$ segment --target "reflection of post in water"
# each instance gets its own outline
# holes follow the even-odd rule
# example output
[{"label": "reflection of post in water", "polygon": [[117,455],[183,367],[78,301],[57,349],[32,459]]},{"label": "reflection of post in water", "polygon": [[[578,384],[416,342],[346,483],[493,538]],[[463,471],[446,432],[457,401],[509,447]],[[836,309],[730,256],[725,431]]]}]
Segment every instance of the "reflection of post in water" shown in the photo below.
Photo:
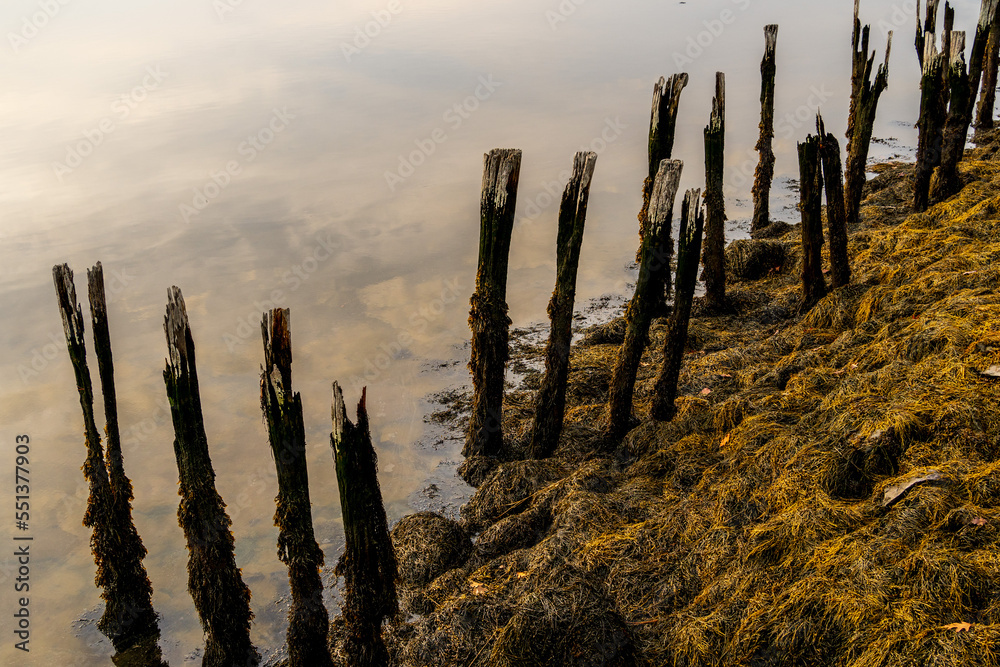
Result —
[{"label": "reflection of post in water", "polygon": [[206,635],[206,648],[202,663],[205,667],[256,665],[260,657],[250,641],[250,626],[253,615],[250,609],[250,593],[235,563],[233,535],[230,530],[231,521],[214,483],[215,475],[210,459],[201,406],[195,359],[195,349],[183,298],[179,288],[173,286],[168,292],[168,301],[164,323],[169,355],[163,375],[170,404],[175,434],[174,449],[178,467],[180,504],[178,510],[178,521],[184,532],[189,552],[188,571],[188,587]]},{"label": "reflection of post in water", "polygon": [[357,410],[357,423],[353,424],[348,418],[341,388],[335,381],[333,387],[331,440],[340,496],[346,543],[344,552],[336,567],[336,574],[344,577],[345,585],[342,616],[348,629],[345,648],[348,667],[381,667],[388,664],[388,655],[381,634],[383,620],[398,615],[398,605],[396,589],[397,563],[389,535],[386,516],[377,476],[377,457],[371,441],[364,389]]},{"label": "reflection of post in water", "polygon": [[300,394],[292,392],[291,373],[292,358],[288,309],[273,309],[265,314],[261,325],[265,360],[261,376],[261,404],[267,426],[279,486],[274,523],[279,528],[278,558],[288,566],[290,590],[292,598],[286,639],[290,667],[332,666],[327,641],[329,621],[322,597],[323,587],[319,572],[325,557],[315,539],[311,516],[302,404]]},{"label": "reflection of post in water", "polygon": [[53,276],[70,357],[76,378],[84,420],[87,455],[83,470],[90,487],[90,495],[83,523],[92,529],[91,545],[97,569],[96,582],[101,588],[106,607],[97,627],[110,638],[117,651],[127,651],[143,644],[147,659],[146,664],[160,664],[156,641],[159,635],[156,616],[151,603],[152,588],[142,561],[147,552],[135,528],[131,514],[132,487],[123,466],[102,266],[99,262],[88,274],[90,307],[107,423],[107,458],[106,463],[93,409],[93,391],[86,355],[82,312],[77,300],[72,272],[66,264],[53,267]]}]

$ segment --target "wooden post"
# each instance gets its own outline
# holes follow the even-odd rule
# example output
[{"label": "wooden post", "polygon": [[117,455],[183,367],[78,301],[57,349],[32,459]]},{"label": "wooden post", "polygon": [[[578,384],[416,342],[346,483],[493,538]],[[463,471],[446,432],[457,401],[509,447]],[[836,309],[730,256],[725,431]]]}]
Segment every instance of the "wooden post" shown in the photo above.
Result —
[{"label": "wooden post", "polygon": [[661,164],[656,177],[651,197],[648,233],[644,236],[640,252],[641,257],[639,273],[634,293],[626,312],[626,336],[619,350],[609,389],[609,403],[606,435],[611,446],[628,431],[631,419],[633,393],[637,372],[643,352],[648,342],[648,331],[656,305],[656,286],[661,284],[660,273],[669,271],[670,265],[664,258],[663,248],[667,241],[674,204],[682,168],[682,162],[674,160],[664,160]]},{"label": "wooden post", "polygon": [[847,240],[846,217],[843,181],[839,143],[834,135],[826,132],[821,115],[817,112],[817,125],[827,205],[827,214],[832,287],[837,288],[849,284],[851,271],[847,248]]},{"label": "wooden post", "polygon": [[[927,45],[928,41],[933,42],[936,29],[938,4],[940,0],[927,0],[925,17],[922,25],[920,19],[920,0],[917,0],[917,16],[915,46],[920,66],[922,70],[925,63],[924,58],[927,51]],[[859,0],[855,0],[856,8]]]},{"label": "wooden post", "polygon": [[705,196],[707,213],[706,217],[703,264],[706,287],[706,303],[709,308],[717,311],[725,308],[725,223],[726,219],[723,189],[725,129],[725,75],[721,72],[716,72],[716,92],[709,124],[704,129],[706,177],[706,187]]},{"label": "wooden post", "polygon": [[950,89],[950,97],[948,113],[942,134],[942,143],[940,164],[932,177],[929,196],[931,204],[943,201],[955,194],[961,189],[961,181],[958,171],[958,164],[964,153],[970,118],[967,102],[970,94],[971,82],[964,60],[965,32],[953,31],[951,35],[949,61],[947,81]]},{"label": "wooden post", "polygon": [[336,574],[345,578],[344,600],[341,612],[349,632],[344,650],[348,657],[347,667],[387,667],[388,656],[381,634],[383,620],[398,615],[398,604],[395,585],[397,565],[387,526],[387,521],[377,477],[377,457],[371,442],[364,388],[357,410],[357,424],[352,424],[348,418],[341,388],[335,381],[333,387],[331,445],[335,462],[346,541],[345,550],[336,567]]},{"label": "wooden post", "polygon": [[230,529],[231,521],[214,483],[215,475],[209,454],[198,385],[194,343],[181,290],[176,286],[169,289],[164,326],[169,356],[163,375],[170,406],[175,435],[174,449],[179,475],[179,494],[178,521],[184,532],[189,553],[188,568],[188,587],[206,635],[206,645],[202,665],[208,667],[257,665],[259,656],[250,639],[250,626],[253,615],[250,608],[250,591],[244,583],[234,558],[234,539]]},{"label": "wooden post", "polygon": [[[82,524],[92,530],[91,546],[97,571],[95,579],[107,607],[97,625],[120,652],[144,639],[159,633],[151,604],[151,586],[141,562],[145,551],[131,521],[130,512],[123,516],[108,475],[101,438],[96,423],[93,404],[93,388],[87,363],[82,311],[77,299],[72,272],[66,264],[53,266],[53,278],[69,354],[74,373],[84,420],[84,434],[87,453],[82,472],[89,486],[89,496]],[[104,348],[96,329],[102,326],[95,316],[95,338],[99,351],[99,365],[103,375],[110,370],[110,343]],[[99,303],[92,298],[91,305],[104,314],[103,286]],[[115,475],[121,491],[131,490],[127,478],[123,481]],[[120,440],[115,454],[109,453],[112,459],[121,460]],[[113,387],[111,383],[111,412],[115,415]],[[108,426],[117,432],[117,419]],[[124,505],[128,507],[130,495],[124,497]],[[106,317],[103,322],[106,333]]]},{"label": "wooden post", "polygon": [[857,223],[860,218],[860,204],[866,179],[867,160],[879,98],[888,85],[888,65],[892,42],[892,31],[889,32],[884,63],[880,65],[872,82],[871,75],[875,57],[874,50],[869,57],[869,44],[870,26],[861,26],[859,15],[859,0],[855,0],[854,28],[852,39],[852,94],[850,103],[847,134],[847,158],[845,174],[845,208],[848,223]]},{"label": "wooden post", "polygon": [[106,460],[111,498],[111,530],[115,537],[114,560],[106,565],[106,577],[111,584],[112,592],[99,628],[107,634],[120,652],[146,638],[159,636],[158,621],[152,605],[152,586],[142,562],[147,553],[132,518],[133,487],[124,470],[117,405],[113,362],[102,266],[99,261],[88,273],[88,290],[95,347],[105,411],[107,445]]},{"label": "wooden post", "polygon": [[926,41],[921,83],[921,96],[920,115],[917,123],[918,133],[918,143],[914,173],[914,191],[913,208],[915,212],[924,212],[928,207],[931,178],[934,170],[941,162],[943,135],[942,130],[947,114],[947,101],[943,75],[946,61],[949,54],[937,53],[933,39]]},{"label": "wooden post", "polygon": [[976,124],[977,129],[987,130],[994,128],[994,110],[996,98],[996,89],[998,81],[998,67],[1000,67],[1000,10],[991,25],[983,74]]},{"label": "wooden post", "polygon": [[328,646],[329,619],[323,600],[323,585],[319,574],[325,557],[315,539],[312,522],[302,404],[300,394],[292,392],[291,373],[292,358],[288,309],[273,309],[264,315],[261,323],[265,360],[261,375],[261,404],[268,431],[278,482],[277,506],[273,521],[279,530],[278,557],[288,567],[291,602],[286,640],[290,667],[333,667]]},{"label": "wooden post", "polygon": [[[638,217],[640,225],[640,247],[648,226],[648,211],[655,178],[662,160],[671,158],[676,130],[676,121],[681,93],[690,80],[687,73],[673,74],[668,80],[661,77],[654,86],[648,143],[648,173],[643,185],[643,203]],[[669,270],[664,276],[663,301],[668,297],[671,290]],[[665,249],[668,263],[673,253],[672,241]]]},{"label": "wooden post", "polygon": [[563,424],[566,388],[568,374],[576,280],[590,188],[597,157],[595,152],[579,152],[575,155],[572,175],[564,191],[559,214],[557,244],[557,274],[556,285],[548,307],[551,323],[551,328],[545,356],[545,373],[536,400],[534,417],[529,444],[529,455],[534,459],[547,458],[555,450]]},{"label": "wooden post", "polygon": [[802,310],[807,311],[826,294],[826,286],[822,271],[822,254],[823,236],[821,212],[822,203],[823,181],[820,165],[820,138],[810,135],[804,142],[798,144],[798,152],[800,172],[800,202],[803,260],[803,293]]},{"label": "wooden post", "polygon": [[469,323],[472,332],[470,370],[472,374],[474,393],[469,426],[463,453],[467,457],[474,455],[498,456],[502,448],[502,409],[505,366],[508,359],[508,330],[510,321],[507,315],[506,290],[509,248],[513,225],[522,151],[510,149],[495,149],[484,157],[484,171],[481,201],[481,228],[476,290],[472,296]]},{"label": "wooden post", "polygon": [[[967,120],[965,127],[966,131],[971,123],[984,67],[991,28],[996,18],[1000,0],[982,0],[978,22],[970,53],[968,64],[967,83],[968,89],[965,113]],[[954,53],[953,47],[950,52]]]},{"label": "wooden post", "polygon": [[670,320],[663,351],[663,364],[655,385],[650,415],[656,420],[669,421],[674,417],[676,411],[675,404],[678,380],[686,342],[691,309],[697,278],[697,272],[704,218],[701,207],[699,190],[688,190],[682,204],[677,269],[677,287],[674,308]]},{"label": "wooden post", "polygon": [[755,147],[760,157],[756,169],[752,193],[754,201],[754,211],[751,224],[751,234],[769,225],[769,195],[773,178],[775,158],[772,146],[774,134],[774,106],[776,63],[776,45],[778,25],[771,24],[764,27],[765,39],[765,51],[761,64],[761,108],[760,135]]}]

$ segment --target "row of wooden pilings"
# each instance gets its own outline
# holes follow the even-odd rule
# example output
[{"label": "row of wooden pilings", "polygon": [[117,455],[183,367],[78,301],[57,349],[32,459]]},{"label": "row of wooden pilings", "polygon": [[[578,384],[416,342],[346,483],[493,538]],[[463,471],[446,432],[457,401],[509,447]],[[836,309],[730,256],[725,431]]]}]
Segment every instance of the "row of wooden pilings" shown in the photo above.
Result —
[{"label": "row of wooden pilings", "polygon": [[[688,190],[682,198],[676,258],[673,247],[673,216],[683,163],[671,158],[679,104],[688,74],[662,78],[654,85],[648,147],[648,167],[639,219],[638,278],[625,315],[626,331],[614,366],[603,427],[605,446],[613,449],[634,423],[632,392],[653,317],[667,315],[667,331],[649,417],[672,420],[699,265],[705,282],[704,313],[727,311],[724,223],[725,76],[718,72],[712,107],[705,130],[705,211],[700,189]],[[159,635],[150,582],[142,562],[146,551],[132,521],[133,486],[124,471],[102,267],[99,262],[88,274],[88,295],[106,419],[106,449],[97,429],[81,312],[69,266],[55,266],[53,275],[83,413],[87,456],[83,470],[91,491],[83,523],[92,529],[91,543],[106,609],[98,625],[120,652],[143,651],[145,664],[164,664],[156,644]],[[260,656],[250,639],[250,592],[236,566],[231,522],[215,486],[200,398],[193,339],[181,290],[169,289],[164,326],[169,357],[163,375],[170,404],[181,499],[177,515],[188,546],[188,586],[207,638],[203,666],[256,666]],[[288,568],[292,598],[287,636],[290,666],[330,665],[329,624],[320,572],[325,557],[312,532],[301,396],[292,390],[289,310],[275,309],[262,316],[261,404],[279,484],[274,521],[279,530],[278,557]],[[347,544],[335,571],[346,580],[342,613],[347,632],[342,648],[349,666],[387,665],[388,655],[381,636],[383,620],[397,617],[396,566],[377,477],[377,458],[371,443],[364,390],[352,424],[340,387],[333,383],[331,438]],[[879,97],[887,86],[891,32],[884,62],[873,72],[875,53],[869,54],[869,27],[860,25],[858,0],[854,3],[852,91],[848,122],[846,167],[841,164],[839,143],[817,115],[817,132],[798,145],[802,250],[802,307],[807,310],[828,292],[822,268],[824,190],[831,285],[836,289],[851,281],[846,228],[859,220],[869,145]],[[934,45],[938,0],[929,0],[924,22],[918,22],[916,46],[923,73],[913,210],[952,195],[961,182],[957,171],[981,77],[984,85],[976,127],[991,128],[1000,46],[999,0],[984,0],[968,70],[963,63],[964,33],[952,31],[954,14],[947,2],[941,52]],[[512,453],[503,433],[504,372],[508,358],[507,274],[521,160],[520,150],[496,149],[484,157],[479,262],[471,307],[473,403],[463,455],[491,466]],[[576,279],[596,153],[577,153],[558,213],[556,285],[548,309],[552,325],[545,353],[545,369],[524,451],[531,458],[551,457],[559,444],[565,409]],[[777,25],[767,25],[761,71],[761,115],[751,232],[766,232],[775,158],[773,152]]]}]

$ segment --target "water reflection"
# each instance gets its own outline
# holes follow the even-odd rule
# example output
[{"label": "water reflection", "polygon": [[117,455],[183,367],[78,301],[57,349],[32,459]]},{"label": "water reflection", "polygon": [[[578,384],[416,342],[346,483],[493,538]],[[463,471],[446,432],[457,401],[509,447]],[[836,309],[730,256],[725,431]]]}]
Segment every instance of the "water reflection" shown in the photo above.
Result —
[{"label": "water reflection", "polygon": [[[813,105],[821,103],[830,131],[843,135],[849,95],[850,7],[810,0],[713,0],[700,3],[495,0],[291,2],[278,6],[253,0],[67,3],[28,39],[21,34],[40,6],[32,0],[10,0],[0,12],[3,27],[27,41],[0,52],[0,124],[7,146],[0,159],[0,303],[3,307],[1,412],[6,434],[28,433],[41,445],[32,464],[34,522],[32,663],[109,664],[111,649],[84,620],[98,600],[86,531],[80,524],[86,498],[80,416],[49,276],[52,264],[69,262],[76,270],[102,260],[107,274],[127,472],[136,486],[135,523],[150,553],[146,560],[162,622],[164,658],[175,665],[196,654],[202,635],[187,591],[183,537],[176,521],[177,476],[161,372],[165,353],[162,320],[167,286],[178,284],[184,291],[198,348],[202,397],[219,491],[230,507],[237,552],[257,612],[254,640],[261,648],[281,645],[284,619],[271,603],[287,590],[286,573],[274,554],[273,500],[277,485],[258,404],[259,318],[273,304],[292,308],[296,384],[304,402],[316,533],[332,565],[339,545],[339,503],[328,445],[330,382],[337,378],[357,398],[356,380],[367,383],[388,511],[400,517],[429,479],[446,478],[459,448],[453,441],[437,445],[423,422],[427,394],[466,380],[461,360],[475,269],[481,154],[495,146],[523,148],[518,226],[513,239],[508,294],[515,325],[542,320],[554,279],[555,204],[545,200],[579,148],[600,149],[581,260],[578,302],[627,290],[645,160],[650,91],[657,77],[684,68],[692,79],[682,98],[675,156],[687,161],[682,188],[701,185],[702,138],[716,69],[728,73],[727,206],[735,235],[750,212],[749,182],[738,186],[756,136],[762,25],[779,22],[777,101],[777,190],[797,175],[793,143],[812,129]],[[918,72],[905,38],[913,21],[889,0],[864,0],[862,13],[880,50],[888,27],[900,30],[875,135],[912,146]],[[776,190],[771,201],[776,217],[795,220],[794,198]],[[958,2],[957,25],[972,26],[978,3]],[[383,22],[363,47],[353,40],[381,15]],[[25,664],[4,643],[0,663]],[[3,614],[0,633],[9,637],[10,620]]]}]

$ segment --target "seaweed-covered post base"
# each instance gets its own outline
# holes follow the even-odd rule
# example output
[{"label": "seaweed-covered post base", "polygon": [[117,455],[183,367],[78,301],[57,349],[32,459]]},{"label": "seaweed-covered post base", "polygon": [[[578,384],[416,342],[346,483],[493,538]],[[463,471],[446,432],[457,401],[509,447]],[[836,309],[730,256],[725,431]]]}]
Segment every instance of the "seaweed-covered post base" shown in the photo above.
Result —
[{"label": "seaweed-covered post base", "polygon": [[328,647],[329,619],[323,600],[323,586],[319,574],[325,557],[315,539],[312,522],[302,404],[300,394],[292,391],[289,309],[273,309],[264,315],[261,325],[265,360],[261,375],[261,404],[267,426],[279,486],[274,524],[279,528],[278,557],[287,566],[292,599],[286,640],[289,656],[289,667],[333,667]]},{"label": "seaweed-covered post base", "polygon": [[381,632],[383,620],[398,615],[398,603],[396,590],[397,564],[388,530],[387,521],[377,476],[377,457],[371,441],[364,389],[357,410],[357,425],[348,419],[341,387],[334,381],[333,386],[331,445],[335,462],[346,541],[345,551],[336,567],[336,573],[345,579],[344,600],[342,611],[348,634],[344,650],[347,656],[347,667],[387,667],[388,656]]},{"label": "seaweed-covered post base", "polygon": [[675,304],[664,343],[663,364],[655,385],[651,413],[652,418],[661,421],[670,421],[676,413],[675,403],[680,370],[687,338],[688,327],[696,282],[704,221],[699,190],[688,190],[683,201],[679,241]]},{"label": "seaweed-covered post base", "polygon": [[188,568],[188,587],[206,635],[206,647],[202,663],[203,667],[243,667],[257,665],[260,657],[250,639],[250,627],[253,616],[250,606],[250,591],[244,582],[235,560],[231,521],[214,483],[215,475],[209,454],[197,376],[194,344],[183,297],[179,288],[173,286],[168,292],[168,302],[164,321],[169,357],[163,374],[175,433],[174,449],[179,475],[179,494],[178,521],[184,532],[189,553]]}]

